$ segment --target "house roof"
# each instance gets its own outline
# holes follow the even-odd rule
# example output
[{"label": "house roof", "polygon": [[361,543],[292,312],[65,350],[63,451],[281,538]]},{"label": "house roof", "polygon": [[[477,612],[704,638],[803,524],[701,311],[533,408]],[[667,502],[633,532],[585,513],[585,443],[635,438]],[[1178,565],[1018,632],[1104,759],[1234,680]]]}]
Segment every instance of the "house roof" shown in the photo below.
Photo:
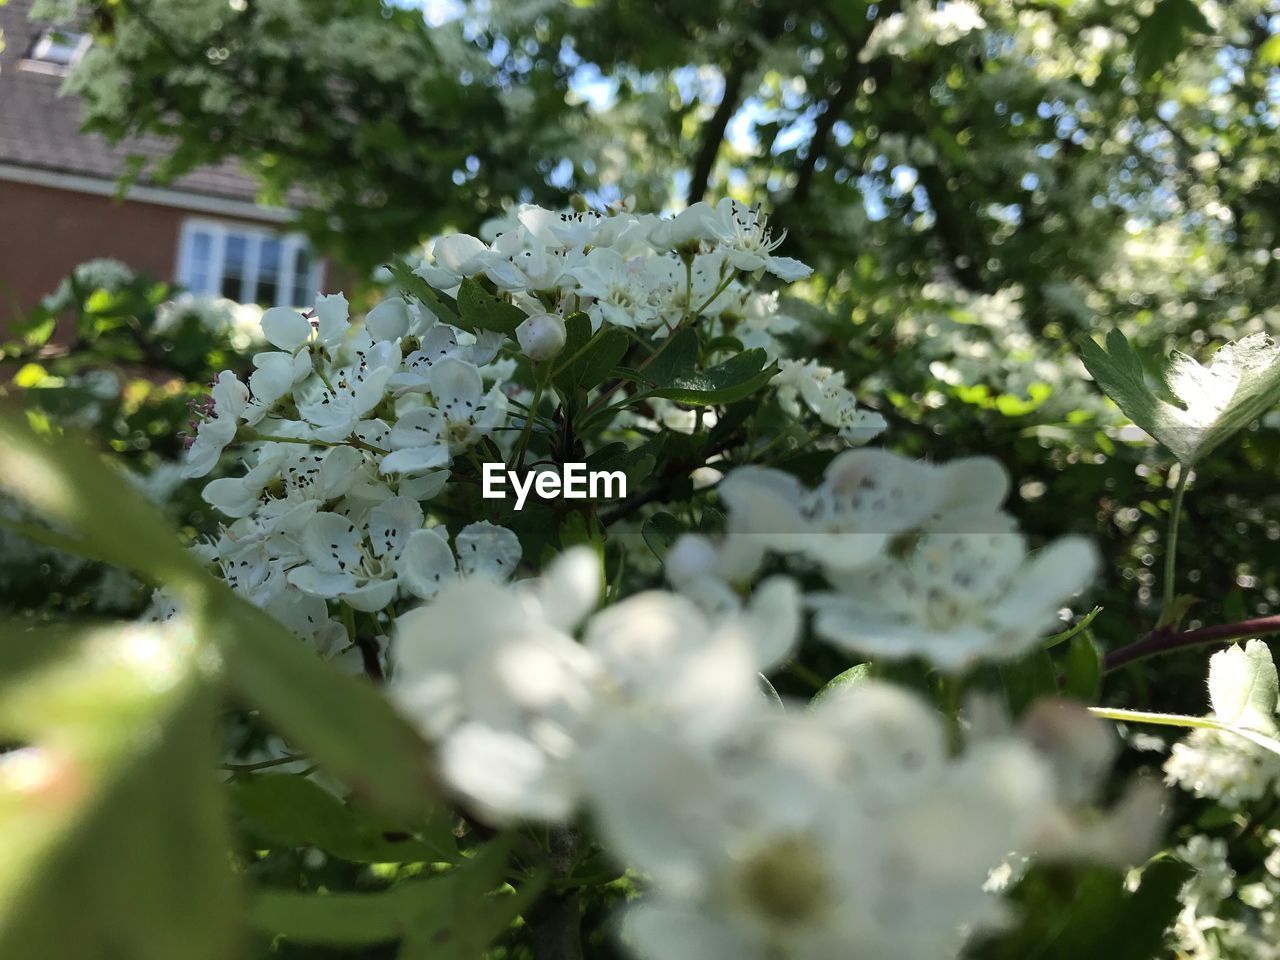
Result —
[{"label": "house roof", "polygon": [[[11,0],[0,6],[0,25],[4,45],[0,53],[0,163],[60,174],[115,180],[126,171],[129,157],[134,154],[157,160],[171,153],[171,143],[162,137],[147,135],[125,139],[114,146],[99,134],[81,132],[83,108],[79,97],[58,95],[65,76],[28,59],[45,26],[27,19],[33,0]],[[231,160],[191,172],[163,185],[169,191],[253,203],[257,197],[257,183]],[[155,183],[144,173],[136,182],[141,185]]]}]

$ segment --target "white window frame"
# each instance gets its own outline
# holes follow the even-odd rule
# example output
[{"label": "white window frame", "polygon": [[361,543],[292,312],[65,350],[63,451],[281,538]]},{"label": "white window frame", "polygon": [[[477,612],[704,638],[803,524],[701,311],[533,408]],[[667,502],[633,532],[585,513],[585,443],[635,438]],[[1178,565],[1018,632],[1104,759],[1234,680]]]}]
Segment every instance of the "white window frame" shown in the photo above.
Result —
[{"label": "white window frame", "polygon": [[[307,296],[312,297],[323,288],[324,264],[300,233],[286,233],[259,226],[192,217],[184,221],[180,232],[177,265],[177,282],[189,288],[193,293],[221,297],[226,243],[229,235],[243,236],[246,241],[246,253],[238,303],[256,303],[252,296],[259,280],[258,271],[260,250],[263,240],[277,240],[281,247],[281,261],[276,290],[276,303],[268,306],[283,306],[308,309],[312,303],[296,304],[291,302],[296,283],[295,266],[298,250],[305,249],[311,261],[306,280]],[[211,237],[210,256],[205,266],[207,288],[202,290],[189,286],[189,281],[196,271],[195,252],[195,237],[199,232]]]},{"label": "white window frame", "polygon": [[[92,43],[91,34],[52,27],[48,27],[41,31],[26,57],[19,62],[20,67],[29,71],[57,75],[66,75],[81,59]],[[70,51],[66,61],[51,58],[50,53],[55,46],[61,47]],[[75,38],[73,43],[60,43],[55,37]]]}]

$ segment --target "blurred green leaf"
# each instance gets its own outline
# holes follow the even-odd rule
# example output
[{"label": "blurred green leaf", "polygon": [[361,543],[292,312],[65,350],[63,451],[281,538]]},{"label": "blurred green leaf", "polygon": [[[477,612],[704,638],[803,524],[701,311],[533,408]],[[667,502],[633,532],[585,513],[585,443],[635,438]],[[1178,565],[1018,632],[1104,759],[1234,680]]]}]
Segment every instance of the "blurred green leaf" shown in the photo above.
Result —
[{"label": "blurred green leaf", "polygon": [[1191,35],[1213,33],[1212,28],[1194,0],[1158,0],[1153,9],[1142,21],[1133,37],[1133,48],[1135,69],[1139,75],[1149,78],[1167,64],[1173,61],[1185,48]]},{"label": "blurred green leaf", "polygon": [[1101,650],[1086,629],[1076,635],[1069,643],[1064,660],[1065,679],[1064,692],[1068,695],[1088,704],[1096,703],[1098,696],[1103,666]]},{"label": "blurred green leaf", "polygon": [[872,675],[870,663],[860,663],[840,673],[825,684],[812,698],[811,705],[817,704],[825,698],[870,679]]},{"label": "blurred green leaf", "polygon": [[[214,736],[217,704],[208,670],[217,659],[208,657],[185,620],[163,624],[88,627],[75,631],[8,631],[1,641],[7,666],[22,665],[0,676],[0,740],[23,745],[0,759],[0,956],[31,958],[127,957],[131,960],[223,960],[238,953],[238,896],[227,856],[229,841],[221,793],[213,773],[219,747]],[[8,647],[29,648],[14,657]]]},{"label": "blurred green leaf", "polygon": [[1005,936],[976,943],[965,955],[970,960],[1079,960],[1096,957],[1108,960],[1147,960],[1167,956],[1164,936],[1180,905],[1177,895],[1191,869],[1178,861],[1160,860],[1145,867],[1137,891],[1127,892],[1122,873],[1100,868],[1081,870],[1037,866],[1020,883],[1011,897],[1020,925]]},{"label": "blurred green leaf", "polygon": [[475,960],[498,934],[511,924],[542,886],[539,877],[522,884],[518,893],[493,893],[503,882],[510,845],[506,837],[487,844],[475,857],[449,872],[428,880],[406,882],[382,893],[308,894],[265,890],[254,902],[254,924],[261,932],[300,942],[358,946],[403,939],[401,958],[421,957],[433,960]]},{"label": "blurred green leaf", "polygon": [[659,560],[663,560],[673,544],[687,529],[677,518],[666,512],[659,512],[646,519],[642,526],[641,533],[646,544]]},{"label": "blurred green leaf", "polygon": [[228,786],[233,808],[253,834],[275,846],[287,848],[313,846],[351,862],[386,862],[449,861],[456,859],[457,851],[447,816],[429,822],[421,839],[351,807],[304,775],[269,773],[234,779]]}]

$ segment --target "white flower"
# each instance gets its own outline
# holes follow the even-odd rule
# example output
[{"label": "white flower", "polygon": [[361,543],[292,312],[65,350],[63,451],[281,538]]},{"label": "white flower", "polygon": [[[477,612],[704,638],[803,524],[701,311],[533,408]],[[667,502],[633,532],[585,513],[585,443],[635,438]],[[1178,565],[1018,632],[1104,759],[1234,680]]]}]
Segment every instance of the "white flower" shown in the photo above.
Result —
[{"label": "white flower", "polygon": [[355,362],[331,370],[326,382],[316,377],[294,393],[300,417],[315,428],[315,438],[327,441],[340,441],[349,438],[359,422],[371,413],[383,400],[390,380],[401,364],[398,348],[388,341],[355,352]]},{"label": "white flower", "polygon": [[[386,499],[371,511],[363,529],[346,516],[327,512],[319,513],[308,522],[302,535],[301,546],[308,562],[288,572],[288,582],[309,594],[343,601],[357,610],[371,612],[383,610],[397,595],[397,569],[415,534],[432,535],[421,529],[423,514],[417,503],[404,497]],[[412,590],[413,581],[406,582]]]},{"label": "white flower", "polygon": [[884,430],[886,426],[884,419],[878,414],[859,408],[855,397],[844,385],[844,374],[814,362],[780,359],[779,372],[769,383],[776,388],[780,406],[795,418],[801,415],[800,400],[827,425],[837,427],[841,438],[851,445],[866,443]]},{"label": "white flower", "polygon": [[407,334],[412,323],[412,316],[408,305],[402,297],[388,297],[367,313],[365,320],[365,327],[370,337],[375,341],[391,341],[398,340]]},{"label": "white flower", "polygon": [[900,554],[866,567],[840,574],[827,573],[836,591],[810,596],[816,612],[814,630],[820,637],[853,651],[891,658],[922,656],[944,669],[957,670],[979,659],[1009,659],[1029,650],[1054,623],[1056,610],[1092,581],[1097,569],[1097,554],[1087,539],[1066,536],[1029,558],[1022,536],[1005,532],[925,533],[903,547]]},{"label": "white flower", "polygon": [[648,239],[653,246],[661,250],[697,249],[704,244],[713,244],[722,237],[722,226],[713,207],[704,201],[697,201],[672,218],[660,220],[648,233]]},{"label": "white flower", "polygon": [[994,926],[1003,918],[999,900],[981,890],[983,877],[1013,849],[1029,844],[1053,784],[1030,749],[1012,739],[980,745],[949,759],[941,722],[925,704],[896,689],[870,681],[789,716],[762,712],[716,753],[691,748],[677,733],[621,724],[590,753],[585,775],[592,809],[610,848],[653,879],[657,890],[625,916],[624,937],[641,957],[821,960],[839,956],[954,958],[965,933]]},{"label": "white flower", "polygon": [[574,625],[559,618],[547,599],[557,597],[580,616],[599,596],[599,564],[585,547],[565,555],[549,569],[542,584],[520,591],[479,577],[447,584],[433,601],[397,620],[392,697],[403,712],[438,743],[442,776],[482,816],[495,822],[514,817],[563,818],[573,809],[578,791],[571,761],[593,703],[590,680],[596,668],[592,656],[566,632]]},{"label": "white flower", "polygon": [[746,273],[768,272],[787,282],[803,279],[813,273],[811,268],[792,258],[774,256],[772,252],[784,242],[786,231],[775,238],[767,225],[767,218],[755,208],[748,207],[727,196],[718,202],[715,209],[720,237],[720,249],[725,252],[733,266]]},{"label": "white flower", "polygon": [[486,394],[483,389],[483,381],[477,367],[473,364],[455,357],[445,357],[432,367],[429,382],[437,407],[445,418],[445,434],[450,450],[465,449],[500,425],[506,414],[507,397],[496,385]]},{"label": "white flower", "polygon": [[580,295],[591,298],[586,311],[597,325],[605,322],[628,329],[653,327],[659,317],[653,301],[655,286],[642,260],[629,261],[616,251],[607,247],[593,248],[571,272],[578,282]]},{"label": "white flower", "polygon": [[565,345],[567,334],[564,319],[555,314],[539,313],[530,316],[517,327],[516,336],[523,353],[535,362],[542,362],[553,358],[561,352]]},{"label": "white flower", "polygon": [[194,478],[207,475],[216,464],[224,449],[234,440],[238,426],[249,405],[249,389],[229,371],[222,371],[214,383],[208,400],[203,408],[204,418],[197,426],[196,436],[187,451],[182,473],[185,478]]}]

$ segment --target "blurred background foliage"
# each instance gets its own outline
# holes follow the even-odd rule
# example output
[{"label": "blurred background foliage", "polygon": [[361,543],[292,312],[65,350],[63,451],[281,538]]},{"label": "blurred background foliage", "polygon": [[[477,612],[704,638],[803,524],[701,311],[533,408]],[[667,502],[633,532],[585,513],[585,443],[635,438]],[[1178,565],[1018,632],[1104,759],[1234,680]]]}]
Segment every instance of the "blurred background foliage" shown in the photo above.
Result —
[{"label": "blurred background foliage", "polygon": [[[1266,2],[993,0],[972,6],[907,2],[644,2],[437,0],[395,4],[350,0],[206,4],[116,2],[44,4],[37,14],[89,15],[98,40],[71,86],[85,97],[88,127],[116,136],[151,130],[174,138],[164,176],[232,156],[260,175],[264,199],[288,194],[304,203],[303,225],[321,247],[368,277],[375,266],[444,230],[474,231],[514,202],[562,203],[578,193],[599,204],[631,196],[637,209],[670,209],[725,193],[768,207],[792,254],[816,266],[816,279],[790,292],[807,306],[806,347],[861,385],[862,399],[890,419],[889,445],[936,461],[975,451],[999,455],[1015,477],[1014,509],[1029,529],[1046,535],[1070,527],[1098,535],[1112,561],[1094,599],[1105,608],[1093,627],[1105,644],[1123,643],[1153,624],[1158,537],[1169,497],[1165,459],[1085,379],[1073,344],[1080,336],[1120,326],[1155,371],[1174,347],[1204,358],[1223,342],[1280,324],[1280,189],[1277,178],[1280,20]],[[84,293],[75,351],[24,370],[17,380],[41,409],[97,410],[112,446],[162,484],[191,386],[246,360],[194,320],[147,345],[165,289],[137,281],[122,294]],[[1274,612],[1280,604],[1280,521],[1276,521],[1278,426],[1273,416],[1198,468],[1182,543],[1184,575],[1200,598],[1189,624]],[[176,511],[196,530],[211,521],[190,495]],[[111,392],[97,376],[100,363],[120,374]],[[95,384],[114,398],[81,402]],[[159,362],[163,376],[127,372]]]}]

